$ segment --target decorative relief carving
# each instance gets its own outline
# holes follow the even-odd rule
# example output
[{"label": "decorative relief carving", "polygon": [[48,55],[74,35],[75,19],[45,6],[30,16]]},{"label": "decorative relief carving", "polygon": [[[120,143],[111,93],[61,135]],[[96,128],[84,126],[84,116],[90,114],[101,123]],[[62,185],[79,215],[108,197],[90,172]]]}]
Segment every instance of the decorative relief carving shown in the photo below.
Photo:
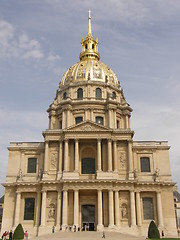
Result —
[{"label": "decorative relief carving", "polygon": [[50,157],[50,169],[56,169],[57,168],[58,154],[57,152],[51,152]]},{"label": "decorative relief carving", "polygon": [[119,151],[118,153],[118,157],[120,164],[120,169],[124,169],[122,170],[126,169],[126,152],[124,151]]},{"label": "decorative relief carving", "polygon": [[83,125],[81,129],[85,131],[90,131],[94,129],[91,125],[88,124],[84,126]]}]

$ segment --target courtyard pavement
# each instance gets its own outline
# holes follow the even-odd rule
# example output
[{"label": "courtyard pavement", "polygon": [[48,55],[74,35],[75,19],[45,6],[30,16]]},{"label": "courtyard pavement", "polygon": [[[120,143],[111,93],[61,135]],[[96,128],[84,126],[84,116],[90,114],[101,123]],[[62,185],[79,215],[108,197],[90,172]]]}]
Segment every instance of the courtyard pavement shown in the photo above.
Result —
[{"label": "courtyard pavement", "polygon": [[[31,236],[29,236],[29,240],[57,240],[55,239],[62,240],[83,240],[87,239],[88,240],[98,240],[102,239],[102,233],[100,232],[55,232],[57,233],[53,233],[36,237],[31,238]],[[105,239],[112,240],[145,240],[145,237],[136,237],[129,235],[113,232],[105,232]]]}]

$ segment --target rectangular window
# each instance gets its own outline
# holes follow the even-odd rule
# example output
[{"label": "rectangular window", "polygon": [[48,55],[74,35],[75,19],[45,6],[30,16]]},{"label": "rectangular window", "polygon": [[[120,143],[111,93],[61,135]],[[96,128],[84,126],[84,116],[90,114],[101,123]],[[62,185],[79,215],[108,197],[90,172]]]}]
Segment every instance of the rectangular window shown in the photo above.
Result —
[{"label": "rectangular window", "polygon": [[83,121],[83,117],[79,117],[75,118],[75,120],[76,124],[81,123]]},{"label": "rectangular window", "polygon": [[105,124],[104,123],[103,117],[97,116],[96,119],[96,123],[101,125]]},{"label": "rectangular window", "polygon": [[178,209],[176,210],[177,218],[177,223],[179,229],[180,227],[180,209]]},{"label": "rectangular window", "polygon": [[144,220],[153,220],[154,218],[154,214],[153,199],[150,197],[144,197],[143,199],[142,197],[143,207],[143,214]]},{"label": "rectangular window", "polygon": [[141,157],[140,160],[141,168],[141,172],[150,172],[150,161],[149,157]]},{"label": "rectangular window", "polygon": [[33,198],[25,198],[25,202],[24,215],[24,220],[34,220],[34,215],[35,199]]},{"label": "rectangular window", "polygon": [[26,172],[31,173],[36,173],[37,159],[38,158],[28,158],[28,171]]},{"label": "rectangular window", "polygon": [[95,174],[95,159],[93,158],[82,158],[82,163],[81,167],[82,171],[82,174]]}]

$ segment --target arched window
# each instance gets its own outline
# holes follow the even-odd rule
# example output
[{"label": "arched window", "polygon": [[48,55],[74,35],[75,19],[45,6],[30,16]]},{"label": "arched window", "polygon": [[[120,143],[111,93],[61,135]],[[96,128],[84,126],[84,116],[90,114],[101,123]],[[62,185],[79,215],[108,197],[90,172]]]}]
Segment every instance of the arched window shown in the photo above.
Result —
[{"label": "arched window", "polygon": [[116,93],[114,91],[112,94],[112,98],[115,99],[116,99]]},{"label": "arched window", "polygon": [[80,87],[77,91],[77,98],[79,99],[83,98],[83,89],[81,88]]},{"label": "arched window", "polygon": [[63,99],[67,99],[67,93],[65,91],[63,94]]},{"label": "arched window", "polygon": [[142,157],[140,158],[141,172],[150,172],[150,161],[149,157]]},{"label": "arched window", "polygon": [[96,123],[102,125],[104,124],[103,117],[99,116],[97,116],[96,119]]},{"label": "arched window", "polygon": [[96,88],[96,99],[102,99],[102,92],[100,88]]}]

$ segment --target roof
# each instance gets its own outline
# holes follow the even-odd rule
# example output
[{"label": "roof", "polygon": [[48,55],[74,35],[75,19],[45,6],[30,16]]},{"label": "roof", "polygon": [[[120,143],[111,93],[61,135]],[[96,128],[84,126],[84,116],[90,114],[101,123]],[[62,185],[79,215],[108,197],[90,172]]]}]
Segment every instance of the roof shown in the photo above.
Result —
[{"label": "roof", "polygon": [[180,201],[180,193],[176,191],[174,191],[173,194],[175,198],[176,198],[179,203]]},{"label": "roof", "polygon": [[4,203],[4,194],[0,199],[0,203]]}]

